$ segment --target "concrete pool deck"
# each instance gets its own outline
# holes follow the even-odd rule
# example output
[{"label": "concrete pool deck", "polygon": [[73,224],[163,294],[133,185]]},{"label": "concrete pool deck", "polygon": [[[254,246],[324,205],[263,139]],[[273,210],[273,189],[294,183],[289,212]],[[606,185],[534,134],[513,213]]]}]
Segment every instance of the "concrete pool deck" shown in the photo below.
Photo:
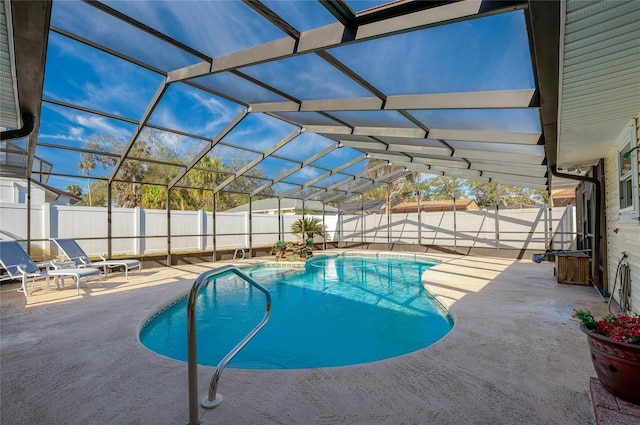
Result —
[{"label": "concrete pool deck", "polygon": [[[428,254],[443,262],[424,274],[425,285],[451,312],[456,322],[452,331],[435,345],[401,357],[349,367],[284,371],[260,371],[225,369],[218,388],[226,400],[214,410],[199,409],[201,424],[585,424],[597,423],[589,394],[590,378],[596,375],[590,360],[586,338],[571,315],[574,308],[591,310],[595,316],[606,314],[607,306],[592,287],[557,284],[551,263],[481,257]],[[196,276],[225,262],[145,269],[130,274],[128,283],[120,272],[109,276],[99,288],[97,282],[82,284],[79,296],[72,284],[58,290],[41,279],[28,299],[16,291],[17,282],[0,286],[0,423],[5,424],[185,424],[189,422],[187,364],[159,356],[140,345],[136,334],[144,320],[162,305],[188,291]],[[214,367],[198,367],[199,398],[206,394]],[[250,262],[270,260],[262,256]]]}]

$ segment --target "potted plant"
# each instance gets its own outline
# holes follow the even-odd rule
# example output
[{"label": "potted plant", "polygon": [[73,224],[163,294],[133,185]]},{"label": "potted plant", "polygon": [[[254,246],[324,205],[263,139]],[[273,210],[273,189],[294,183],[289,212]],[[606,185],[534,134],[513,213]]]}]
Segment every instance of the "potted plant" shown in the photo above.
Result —
[{"label": "potted plant", "polygon": [[574,311],[573,316],[579,319],[581,323],[581,330],[587,335],[592,361],[598,377],[603,387],[613,394],[632,403],[640,404],[640,316],[616,315],[608,315],[597,321],[589,311]]}]

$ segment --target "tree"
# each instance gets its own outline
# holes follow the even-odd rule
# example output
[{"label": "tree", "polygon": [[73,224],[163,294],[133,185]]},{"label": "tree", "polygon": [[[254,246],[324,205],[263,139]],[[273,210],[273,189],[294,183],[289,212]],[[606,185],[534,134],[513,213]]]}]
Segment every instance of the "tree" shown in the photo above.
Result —
[{"label": "tree", "polygon": [[82,190],[80,186],[75,184],[67,186],[66,191],[67,193],[80,197],[82,196]]},{"label": "tree", "polygon": [[[149,130],[142,133],[121,165],[112,186],[112,200],[114,205],[120,207],[166,208],[167,198],[166,192],[168,184],[177,176],[181,169],[177,165],[184,164],[184,157],[189,158],[197,154],[188,152],[179,153],[177,141],[166,137],[160,132]],[[213,210],[212,191],[229,176],[229,172],[240,169],[247,162],[247,158],[237,155],[222,159],[214,156],[210,153],[202,158],[170,191],[170,206],[175,209],[190,210]],[[116,154],[121,155],[126,147],[125,142],[105,135],[96,135],[84,143],[83,148],[89,151],[83,154],[78,165],[79,170],[88,177],[97,169],[106,173],[110,172],[120,159]],[[88,182],[88,197],[83,202],[89,205],[106,206],[107,200],[107,185],[103,178],[99,181]],[[220,191],[217,196],[216,203],[218,210],[225,210],[249,202],[246,194]],[[250,192],[263,183],[259,180],[240,177],[225,189],[237,192]],[[259,178],[264,173],[258,166],[251,170],[251,176]],[[163,162],[148,161],[154,159]],[[156,184],[144,184],[149,181]]]},{"label": "tree", "polygon": [[455,198],[462,198],[466,193],[465,181],[459,178],[444,176],[432,177],[428,182],[429,193],[427,195],[427,199],[432,200],[447,200]]},{"label": "tree", "polygon": [[[107,171],[113,168],[120,158],[106,153],[114,153],[120,155],[124,152],[125,146],[124,142],[109,136],[96,134],[88,141],[84,143],[83,147],[91,152],[83,153],[78,167],[88,178],[91,172],[99,166]],[[117,175],[118,180],[125,181],[112,183],[114,205],[125,207],[136,206],[138,195],[139,183],[133,184],[123,182],[142,182],[148,170],[148,165],[144,162],[134,159],[126,159],[122,164]],[[131,158],[145,159],[149,157],[149,150],[148,143],[140,138],[132,147],[130,153]],[[92,199],[92,189],[95,184],[90,184],[88,189],[89,199],[89,205],[99,205],[106,206],[106,195],[103,202],[99,203]]]},{"label": "tree", "polygon": [[[415,174],[411,173],[401,178],[394,180],[387,184],[372,189],[364,193],[363,196],[365,200],[386,200],[389,192],[396,194],[403,193],[403,189],[405,186],[409,186],[415,183]],[[386,170],[386,167],[382,167],[367,173],[367,178],[374,180],[382,177],[392,171],[395,171],[399,167],[394,167],[390,170]],[[367,161],[367,168],[370,169],[382,163],[386,162],[386,160],[372,158]]]},{"label": "tree", "polygon": [[291,226],[291,230],[294,235],[303,235],[303,228],[305,233],[309,239],[313,239],[314,235],[318,234],[324,238],[325,228],[316,217],[307,217],[303,219],[301,218],[295,221]]},{"label": "tree", "polygon": [[500,184],[476,181],[469,181],[467,184],[469,188],[469,192],[474,198],[479,207],[483,208],[496,205],[503,206],[539,205],[544,204],[548,201],[548,192],[523,187]]},{"label": "tree", "polygon": [[397,189],[394,196],[403,201],[416,201],[418,194],[421,200],[422,199],[429,196],[430,190],[430,186],[428,181],[423,180],[421,174],[414,174],[412,179],[406,179],[401,182],[402,183]]}]

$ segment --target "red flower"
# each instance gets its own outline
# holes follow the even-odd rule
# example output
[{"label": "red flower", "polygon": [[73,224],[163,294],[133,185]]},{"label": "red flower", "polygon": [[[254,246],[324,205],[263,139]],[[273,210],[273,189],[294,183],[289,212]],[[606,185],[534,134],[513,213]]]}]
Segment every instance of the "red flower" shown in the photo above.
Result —
[{"label": "red flower", "polygon": [[608,337],[613,340],[626,343],[640,344],[640,315],[635,317],[623,315],[614,316],[610,315],[603,318],[596,322],[590,312],[580,311],[574,311],[573,317],[577,317],[581,322],[585,326],[591,331]]}]

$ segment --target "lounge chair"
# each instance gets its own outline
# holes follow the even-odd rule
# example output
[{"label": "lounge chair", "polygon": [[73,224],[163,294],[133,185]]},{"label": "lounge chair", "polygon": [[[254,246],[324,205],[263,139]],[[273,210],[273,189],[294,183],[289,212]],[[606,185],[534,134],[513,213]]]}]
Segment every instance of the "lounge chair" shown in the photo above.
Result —
[{"label": "lounge chair", "polygon": [[125,272],[125,279],[128,280],[128,272],[129,270],[137,267],[139,272],[141,269],[141,262],[137,260],[126,259],[108,260],[102,256],[99,257],[103,260],[101,261],[91,261],[88,256],[76,241],[70,238],[65,239],[57,238],[50,238],[56,244],[63,254],[64,258],[74,262],[79,267],[99,267],[103,268],[106,277],[109,268],[123,267]]},{"label": "lounge chair", "polygon": [[58,278],[60,278],[64,287],[64,277],[75,277],[77,292],[79,295],[79,287],[81,279],[95,276],[99,278],[100,286],[102,282],[102,274],[100,269],[94,268],[61,268],[54,262],[50,262],[51,266],[46,270],[41,270],[35,263],[25,250],[14,240],[0,240],[0,263],[12,279],[22,278],[21,291],[28,297],[27,286],[28,279],[45,278],[54,277],[56,284],[59,289]]}]

